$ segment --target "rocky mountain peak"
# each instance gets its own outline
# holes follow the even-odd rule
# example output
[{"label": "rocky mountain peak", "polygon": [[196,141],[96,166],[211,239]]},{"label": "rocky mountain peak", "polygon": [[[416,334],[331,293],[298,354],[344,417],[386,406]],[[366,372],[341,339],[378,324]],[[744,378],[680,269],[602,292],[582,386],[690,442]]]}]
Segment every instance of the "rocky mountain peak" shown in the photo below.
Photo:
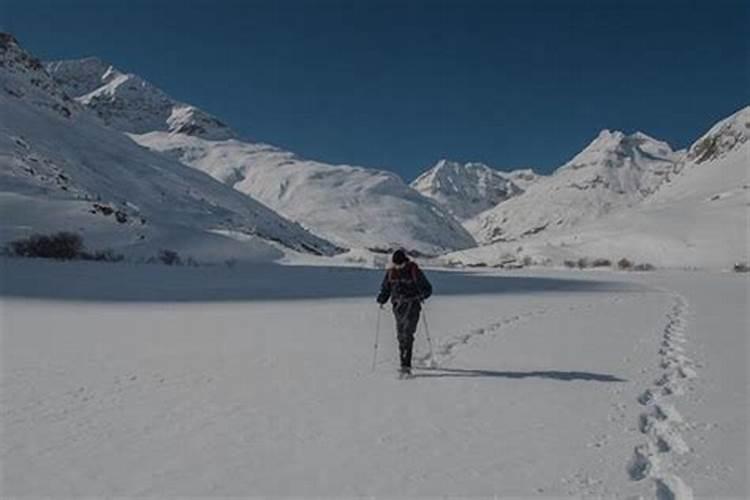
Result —
[{"label": "rocky mountain peak", "polygon": [[701,163],[719,158],[750,140],[750,106],[747,106],[728,117],[720,121],[690,147],[687,155],[688,159],[697,163]]},{"label": "rocky mountain peak", "polygon": [[236,137],[235,133],[219,119],[200,109],[177,101],[149,82],[135,74],[122,72],[112,65],[96,57],[89,57],[82,59],[47,62],[45,66],[57,83],[79,102],[94,112],[109,126],[127,133],[140,134],[157,131],[167,131],[173,133],[190,135],[212,140],[224,140]]},{"label": "rocky mountain peak", "polygon": [[433,167],[422,174],[411,183],[412,187],[423,195],[434,200],[445,208],[459,220],[465,220],[483,211],[493,207],[505,200],[523,191],[508,178],[506,173],[494,169],[482,163],[474,162],[463,163],[442,159]]}]

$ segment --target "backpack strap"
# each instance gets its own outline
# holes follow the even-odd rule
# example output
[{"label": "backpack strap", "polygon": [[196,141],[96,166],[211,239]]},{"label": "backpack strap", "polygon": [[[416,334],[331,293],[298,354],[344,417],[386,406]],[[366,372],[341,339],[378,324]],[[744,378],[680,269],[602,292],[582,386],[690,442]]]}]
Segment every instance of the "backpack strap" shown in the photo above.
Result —
[{"label": "backpack strap", "polygon": [[412,281],[416,284],[418,281],[418,268],[417,264],[410,260],[409,264]]}]

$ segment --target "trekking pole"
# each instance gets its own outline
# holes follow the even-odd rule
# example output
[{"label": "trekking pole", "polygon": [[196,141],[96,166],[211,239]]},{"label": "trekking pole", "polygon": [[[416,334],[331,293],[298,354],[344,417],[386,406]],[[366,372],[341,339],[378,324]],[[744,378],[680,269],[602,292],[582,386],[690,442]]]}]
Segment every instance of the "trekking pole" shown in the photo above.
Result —
[{"label": "trekking pole", "polygon": [[429,330],[426,311],[426,307],[423,307],[422,310],[423,323],[423,327],[428,344],[430,363],[431,368],[437,366],[436,360],[434,358],[434,354],[432,342]]},{"label": "trekking pole", "polygon": [[375,336],[374,349],[372,367],[372,372],[374,372],[376,367],[379,335],[380,327],[380,320],[382,307],[378,307]]}]

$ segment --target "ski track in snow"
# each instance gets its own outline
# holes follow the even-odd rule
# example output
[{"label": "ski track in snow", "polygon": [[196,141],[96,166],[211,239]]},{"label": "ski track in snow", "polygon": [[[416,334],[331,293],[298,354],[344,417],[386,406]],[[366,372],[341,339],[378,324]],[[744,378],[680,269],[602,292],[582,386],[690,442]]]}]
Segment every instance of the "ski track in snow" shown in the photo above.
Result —
[{"label": "ski track in snow", "polygon": [[673,459],[676,455],[689,455],[692,451],[683,438],[683,432],[686,428],[685,421],[674,405],[675,401],[684,394],[689,381],[697,376],[694,361],[686,355],[684,345],[687,340],[685,332],[689,310],[688,302],[683,296],[674,295],[673,305],[667,316],[667,323],[664,328],[659,350],[660,360],[659,366],[660,374],[651,387],[642,392],[637,401],[645,408],[639,416],[638,428],[647,440],[635,448],[632,458],[627,468],[628,475],[632,481],[652,480],[655,486],[655,497],[659,500],[693,500],[693,490],[674,472]]}]

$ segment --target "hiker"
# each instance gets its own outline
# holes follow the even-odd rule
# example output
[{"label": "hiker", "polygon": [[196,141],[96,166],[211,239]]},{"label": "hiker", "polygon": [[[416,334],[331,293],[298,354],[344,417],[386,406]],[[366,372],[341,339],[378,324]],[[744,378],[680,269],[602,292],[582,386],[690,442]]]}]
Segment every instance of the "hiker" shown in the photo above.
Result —
[{"label": "hiker", "polygon": [[432,294],[432,286],[423,273],[415,263],[409,259],[404,250],[400,249],[394,252],[392,256],[392,264],[387,270],[381,286],[380,292],[376,299],[382,308],[390,297],[396,322],[396,327],[400,353],[400,375],[405,376],[411,375],[412,348],[421,310],[421,303]]}]

